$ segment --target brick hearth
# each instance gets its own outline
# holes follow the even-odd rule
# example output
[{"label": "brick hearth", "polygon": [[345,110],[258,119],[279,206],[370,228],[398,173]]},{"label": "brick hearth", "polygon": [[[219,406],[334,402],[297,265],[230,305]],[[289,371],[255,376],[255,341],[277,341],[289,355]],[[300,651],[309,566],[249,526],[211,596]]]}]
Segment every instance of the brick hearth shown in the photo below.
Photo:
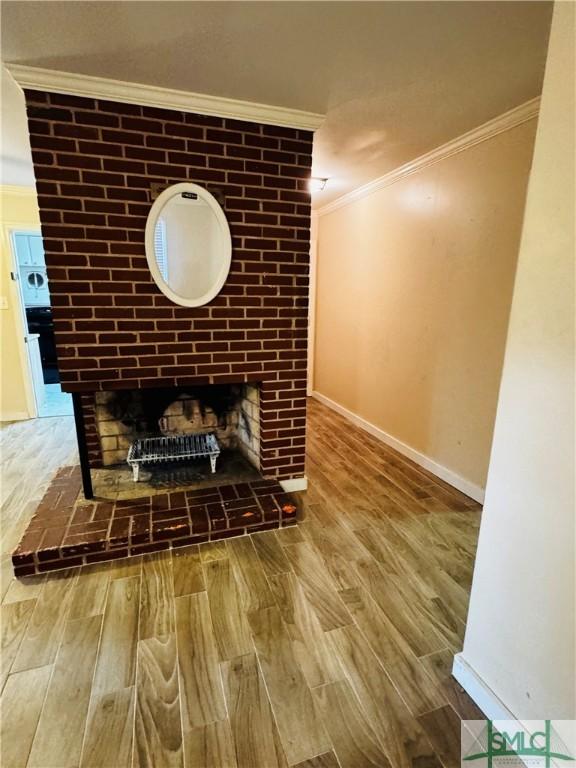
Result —
[{"label": "brick hearth", "polygon": [[101,499],[86,501],[81,492],[81,475],[79,466],[61,468],[50,484],[19,545],[12,555],[15,576],[22,576],[136,555],[291,525],[296,522],[296,505],[276,481],[266,480],[218,486],[196,490],[180,490],[116,501]]}]

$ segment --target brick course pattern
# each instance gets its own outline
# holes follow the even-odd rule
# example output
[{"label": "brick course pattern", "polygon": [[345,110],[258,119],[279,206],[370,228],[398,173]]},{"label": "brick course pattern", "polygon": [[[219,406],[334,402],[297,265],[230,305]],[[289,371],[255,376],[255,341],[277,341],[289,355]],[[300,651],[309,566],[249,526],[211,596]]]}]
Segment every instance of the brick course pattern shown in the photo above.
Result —
[{"label": "brick course pattern", "polygon": [[[94,390],[261,381],[261,470],[265,476],[285,479],[304,475],[304,463],[310,204],[307,182],[311,170],[312,132],[72,96],[26,91],[28,118],[50,289],[53,303],[57,353],[63,390],[84,393],[83,403],[91,465],[98,465],[99,447],[94,422]],[[230,274],[222,292],[204,308],[184,308],[171,303],[154,284],[146,264],[144,241],[145,222],[151,205],[151,185],[176,183],[186,180],[222,191],[234,249]]]},{"label": "brick course pattern", "polygon": [[12,558],[15,576],[23,576],[126,557],[292,525],[296,523],[296,507],[277,482],[268,480],[234,484],[191,491],[173,491],[134,499],[114,501],[85,501],[81,493],[80,467],[63,467],[52,481]]}]

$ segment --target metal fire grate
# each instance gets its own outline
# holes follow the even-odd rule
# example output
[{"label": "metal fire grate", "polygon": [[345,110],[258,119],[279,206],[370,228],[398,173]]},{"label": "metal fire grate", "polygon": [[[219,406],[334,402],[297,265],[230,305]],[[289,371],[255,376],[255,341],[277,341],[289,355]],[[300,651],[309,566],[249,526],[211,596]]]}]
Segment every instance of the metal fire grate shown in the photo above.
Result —
[{"label": "metal fire grate", "polygon": [[216,460],[221,451],[214,433],[195,434],[147,438],[135,440],[128,451],[127,460],[133,471],[133,478],[136,483],[139,479],[139,471],[142,464],[166,462],[186,459],[208,457],[210,458],[212,474],[216,469]]}]

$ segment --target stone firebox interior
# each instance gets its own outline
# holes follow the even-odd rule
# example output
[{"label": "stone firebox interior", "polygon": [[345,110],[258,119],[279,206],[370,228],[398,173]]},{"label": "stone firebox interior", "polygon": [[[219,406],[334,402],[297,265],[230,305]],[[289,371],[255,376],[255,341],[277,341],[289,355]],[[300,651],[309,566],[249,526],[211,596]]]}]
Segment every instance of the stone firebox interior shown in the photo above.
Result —
[{"label": "stone firebox interior", "polygon": [[95,413],[103,466],[125,464],[127,451],[134,439],[161,435],[165,436],[189,434],[214,433],[221,448],[240,451],[256,468],[260,467],[259,400],[259,388],[257,384],[242,384],[238,385],[207,385],[195,387],[105,391],[95,393]]},{"label": "stone firebox interior", "polygon": [[[104,391],[95,393],[95,408],[96,426],[100,442],[102,468],[93,470],[92,474],[95,496],[111,499],[131,498],[148,491],[153,493],[162,488],[173,489],[181,486],[190,489],[231,482],[240,482],[259,479],[260,455],[260,411],[259,384],[252,383],[235,385],[207,385],[194,387]],[[159,436],[180,436],[192,434],[214,434],[221,450],[216,462],[216,472],[212,473],[209,458],[181,461],[169,460],[147,465],[135,485],[133,475],[126,462],[127,453],[134,440]]]},{"label": "stone firebox interior", "polygon": [[[123,431],[106,434],[110,404],[128,395],[134,402],[149,400],[148,391],[172,390],[174,408],[183,412],[162,414],[167,419],[181,418],[202,430],[213,417],[203,401],[204,387],[225,386],[235,393],[235,406],[216,424],[223,440],[242,452],[248,464],[281,495],[280,482],[304,488],[304,472],[310,200],[307,184],[311,167],[312,132],[73,96],[27,91],[26,100],[62,387],[74,395],[83,470],[96,470],[120,458],[128,442]],[[152,280],[145,256],[144,233],[154,189],[185,181],[204,186],[221,200],[232,238],[231,270],[220,293],[204,307],[185,307],[172,303]],[[69,490],[51,495],[62,521],[69,515],[68,525],[95,525],[95,507],[81,524],[66,512],[80,503]],[[261,509],[258,524],[282,523],[282,512],[266,522]],[[240,486],[232,502],[248,492]],[[109,556],[106,547],[93,555]],[[228,498],[211,502],[227,505]]]}]

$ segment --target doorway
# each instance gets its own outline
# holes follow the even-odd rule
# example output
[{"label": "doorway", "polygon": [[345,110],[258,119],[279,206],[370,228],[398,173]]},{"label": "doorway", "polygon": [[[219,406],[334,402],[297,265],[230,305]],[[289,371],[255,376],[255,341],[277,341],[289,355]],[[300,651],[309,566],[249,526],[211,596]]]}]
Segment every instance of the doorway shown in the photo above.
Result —
[{"label": "doorway", "polygon": [[17,280],[19,291],[25,339],[38,417],[64,416],[73,414],[72,398],[69,393],[62,392],[57,362],[54,333],[54,327],[42,237],[39,231],[14,230],[11,234],[11,240],[16,270],[14,276]]}]

